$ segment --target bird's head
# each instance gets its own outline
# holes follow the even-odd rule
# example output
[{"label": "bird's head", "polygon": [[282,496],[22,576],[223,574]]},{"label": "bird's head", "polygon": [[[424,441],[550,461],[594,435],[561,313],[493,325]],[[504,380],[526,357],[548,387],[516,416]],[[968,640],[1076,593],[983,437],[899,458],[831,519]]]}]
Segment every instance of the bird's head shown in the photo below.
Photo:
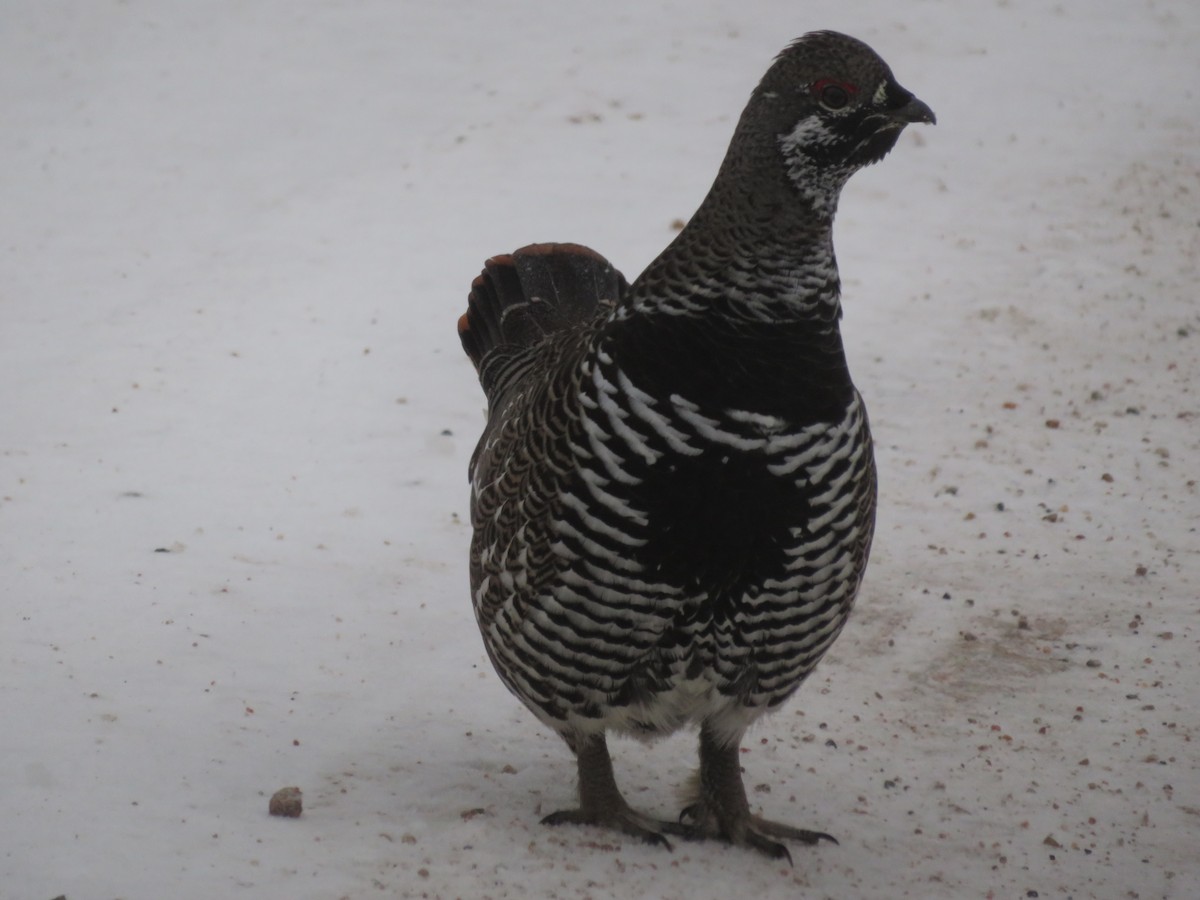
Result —
[{"label": "bird's head", "polygon": [[838,192],[852,173],[883,158],[895,144],[906,124],[936,122],[932,109],[896,82],[888,65],[865,43],[842,34],[826,31],[809,33],[789,45],[777,58],[756,89],[744,115],[743,123],[774,143],[783,156],[789,181],[816,206],[835,206]]}]

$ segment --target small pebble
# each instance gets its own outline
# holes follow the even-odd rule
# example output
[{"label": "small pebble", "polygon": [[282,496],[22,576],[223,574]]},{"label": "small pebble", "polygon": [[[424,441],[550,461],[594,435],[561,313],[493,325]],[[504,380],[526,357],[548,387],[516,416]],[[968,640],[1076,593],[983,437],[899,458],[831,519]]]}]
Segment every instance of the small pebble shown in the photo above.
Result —
[{"label": "small pebble", "polygon": [[302,793],[299,788],[294,786],[280,789],[269,800],[269,815],[295,818],[300,816],[302,812]]}]

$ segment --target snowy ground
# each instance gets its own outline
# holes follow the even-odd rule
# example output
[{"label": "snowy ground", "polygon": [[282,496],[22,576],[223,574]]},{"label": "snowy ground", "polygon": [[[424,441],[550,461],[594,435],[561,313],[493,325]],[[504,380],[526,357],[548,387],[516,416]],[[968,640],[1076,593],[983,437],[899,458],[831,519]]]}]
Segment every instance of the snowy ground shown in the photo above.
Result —
[{"label": "snowy ground", "polygon": [[[0,34],[0,370],[4,423],[0,428],[0,898],[433,897],[1191,898],[1200,895],[1200,534],[1200,302],[1200,7],[1192,2],[805,2],[306,2],[46,0],[4,4]],[[867,39],[940,117],[937,128],[910,129],[888,161],[856,177],[843,199],[838,236],[851,364],[873,415],[883,482],[877,549],[857,614],[831,655],[791,706],[753,731],[743,756],[754,800],[768,815],[836,833],[842,844],[796,849],[793,869],[720,845],[680,845],[670,854],[589,829],[544,829],[538,816],[570,801],[575,773],[566,749],[506,693],[486,662],[466,596],[466,462],[482,423],[483,399],[453,331],[469,282],[485,257],[537,239],[589,242],[635,276],[704,195],[747,94],[774,54],[797,33],[827,26]],[[692,736],[650,746],[616,742],[618,777],[637,805],[667,815],[694,759]],[[305,792],[302,819],[269,818],[268,795],[293,783]]]}]

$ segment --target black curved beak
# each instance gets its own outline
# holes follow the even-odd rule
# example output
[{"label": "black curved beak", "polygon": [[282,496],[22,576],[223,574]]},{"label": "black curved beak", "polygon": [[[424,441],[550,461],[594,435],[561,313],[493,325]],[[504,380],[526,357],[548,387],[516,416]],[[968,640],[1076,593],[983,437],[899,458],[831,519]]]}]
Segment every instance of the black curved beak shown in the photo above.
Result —
[{"label": "black curved beak", "polygon": [[936,116],[929,106],[915,97],[911,97],[904,105],[889,111],[888,115],[895,121],[905,123],[936,124]]}]

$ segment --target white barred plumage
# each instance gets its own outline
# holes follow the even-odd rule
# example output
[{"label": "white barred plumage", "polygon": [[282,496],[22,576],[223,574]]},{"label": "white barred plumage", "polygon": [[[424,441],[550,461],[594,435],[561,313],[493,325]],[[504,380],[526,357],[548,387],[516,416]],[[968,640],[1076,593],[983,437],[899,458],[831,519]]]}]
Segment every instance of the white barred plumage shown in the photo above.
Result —
[{"label": "white barred plumage", "polygon": [[[897,84],[883,61],[855,39],[823,31],[804,36],[780,55],[750,100],[713,187],[692,220],[632,286],[600,255],[574,244],[537,244],[488,261],[458,327],[488,397],[488,422],[471,463],[473,603],[487,652],[503,681],[541,720],[562,735],[579,759],[580,807],[547,816],[546,822],[603,825],[666,845],[665,834],[717,838],[786,857],[781,838],[812,843],[829,836],[768,821],[750,814],[736,756],[745,728],[793,694],[840,633],[862,582],[872,538],[877,480],[865,407],[848,374],[840,334],[840,289],[831,236],[837,196],[850,173],[886,155],[906,123],[934,121],[930,109]],[[616,786],[605,737],[609,731],[651,737],[693,724],[700,728],[700,770],[693,800],[677,821],[658,821],[630,808]]]}]

